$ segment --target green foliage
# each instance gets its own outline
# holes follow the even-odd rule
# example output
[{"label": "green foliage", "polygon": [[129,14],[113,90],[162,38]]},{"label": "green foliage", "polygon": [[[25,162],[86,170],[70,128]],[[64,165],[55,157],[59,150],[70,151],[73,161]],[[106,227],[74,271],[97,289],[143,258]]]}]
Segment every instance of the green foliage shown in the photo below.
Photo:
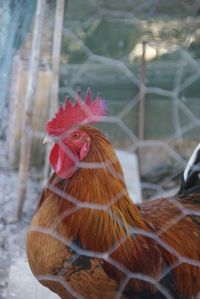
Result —
[{"label": "green foliage", "polygon": [[197,39],[193,42],[191,43],[189,49],[195,59],[200,59],[200,38]]},{"label": "green foliage", "polygon": [[129,23],[123,20],[112,19],[102,18],[95,26],[91,26],[85,35],[85,42],[88,48],[90,48],[95,54],[107,56],[115,58],[120,58],[128,54],[135,46],[138,40],[142,34],[142,30],[138,24]]},{"label": "green foliage", "polygon": [[171,18],[175,17],[176,18],[181,18],[189,15],[194,17],[194,11],[196,8],[196,0],[169,0],[167,1],[163,0],[159,1],[143,0],[122,0],[124,1],[119,0],[111,1],[103,0],[99,0],[100,6],[106,9],[113,11],[113,10],[129,12],[135,16],[141,18],[145,17],[146,19],[151,17],[157,18],[169,16]]},{"label": "green foliage", "polygon": [[68,25],[68,22],[81,21],[86,21],[90,16],[96,14],[94,13],[98,13],[98,7],[96,7],[95,2],[93,3],[92,1],[88,0],[83,0],[85,1],[79,0],[71,0],[73,1],[68,0],[67,3],[65,12],[64,25]]},{"label": "green foliage", "polygon": [[78,43],[72,39],[66,36],[64,36],[62,42],[62,46],[61,50],[62,54],[62,63],[65,62],[72,64],[80,64],[84,63],[87,58],[86,54],[85,53],[81,47],[79,43]]}]

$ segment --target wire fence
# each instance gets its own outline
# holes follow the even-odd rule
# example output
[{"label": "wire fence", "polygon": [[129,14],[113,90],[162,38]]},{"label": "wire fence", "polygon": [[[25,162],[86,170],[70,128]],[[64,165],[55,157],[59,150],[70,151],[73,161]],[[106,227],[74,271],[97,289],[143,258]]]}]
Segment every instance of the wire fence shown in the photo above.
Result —
[{"label": "wire fence", "polygon": [[[68,93],[74,100],[78,88],[82,89],[84,94],[87,86],[91,86],[94,94],[100,90],[102,97],[109,100],[110,115],[105,118],[100,127],[109,136],[115,147],[119,147],[138,155],[143,193],[144,198],[156,197],[164,194],[175,195],[180,183],[180,175],[192,150],[199,142],[200,113],[199,98],[199,87],[200,73],[198,49],[199,29],[199,1],[169,1],[167,5],[162,1],[115,1],[110,2],[94,0],[86,1],[84,8],[77,12],[80,1],[68,1],[64,20],[60,78],[60,103]],[[182,298],[194,298],[198,296],[198,283],[191,281],[193,287],[196,291],[191,290],[187,293],[187,281],[178,271],[199,273],[199,236],[200,232],[196,220],[199,216],[198,196],[191,199],[178,200],[170,198],[152,203],[146,202],[137,207],[130,208],[131,217],[127,215],[125,202],[130,205],[129,199],[121,174],[114,167],[116,161],[112,160],[107,164],[103,161],[96,160],[91,166],[90,160],[78,165],[79,169],[77,177],[81,178],[76,195],[70,180],[55,179],[50,181],[45,192],[46,197],[32,222],[30,230],[30,238],[37,235],[38,244],[42,247],[45,241],[51,266],[41,252],[30,261],[41,265],[34,273],[38,280],[49,287],[56,288],[61,298],[150,298],[145,288],[153,293],[152,298]],[[108,179],[108,187],[101,185],[102,191],[92,199],[90,198],[98,189],[95,184],[97,177],[101,177],[103,172]],[[91,186],[91,194],[81,193],[87,183],[87,173],[90,180],[95,179]],[[44,138],[44,131],[27,130],[36,140]],[[53,206],[52,219],[48,215],[48,209],[53,196]],[[55,265],[52,257],[61,252]],[[76,230],[66,228],[75,225]],[[132,259],[127,261],[125,257],[130,255]],[[65,154],[69,156],[69,151],[65,148]],[[184,246],[188,239],[188,249]],[[171,287],[171,280],[176,284]],[[185,231],[183,235],[180,226]]]},{"label": "wire fence", "polygon": [[[154,171],[162,177],[162,166],[174,173],[180,173],[185,165],[183,158],[188,157],[187,147],[191,153],[193,147],[198,143],[199,113],[197,108],[198,104],[199,60],[193,49],[198,33],[199,20],[198,13],[198,2],[193,2],[191,6],[186,3],[177,2],[177,12],[168,17],[165,12],[171,7],[172,3],[166,5],[161,1],[156,1],[137,3],[125,3],[123,9],[118,2],[108,5],[103,2],[93,1],[90,7],[99,12],[87,16],[87,8],[83,13],[82,19],[74,13],[76,3],[68,5],[68,16],[64,24],[63,33],[63,60],[68,59],[67,66],[64,62],[61,66],[61,80],[60,97],[62,101],[66,93],[74,97],[77,89],[81,86],[84,91],[91,84],[95,92],[100,90],[103,97],[109,99],[111,117],[106,130],[116,145],[132,151],[141,151],[143,155],[143,165],[150,165],[150,158],[146,153],[151,151],[154,161],[154,169],[141,167],[143,176]],[[143,121],[140,109],[141,96],[145,98]],[[157,185],[152,183],[152,188],[145,193],[147,197],[152,196]],[[143,49],[141,44],[146,41],[144,62],[142,62]],[[133,39],[138,33],[138,29],[142,31],[135,45]],[[139,137],[139,131],[143,125],[144,139]],[[141,73],[141,64],[145,62],[145,75]],[[157,165],[159,154],[163,156]],[[126,35],[123,31],[124,26],[126,31],[130,33]],[[170,165],[175,165],[174,170],[170,169]],[[100,35],[99,41],[94,37]],[[179,19],[180,15],[187,19]],[[130,43],[134,44],[133,49]],[[70,51],[74,51],[72,56]],[[144,189],[148,184],[144,184]]]}]

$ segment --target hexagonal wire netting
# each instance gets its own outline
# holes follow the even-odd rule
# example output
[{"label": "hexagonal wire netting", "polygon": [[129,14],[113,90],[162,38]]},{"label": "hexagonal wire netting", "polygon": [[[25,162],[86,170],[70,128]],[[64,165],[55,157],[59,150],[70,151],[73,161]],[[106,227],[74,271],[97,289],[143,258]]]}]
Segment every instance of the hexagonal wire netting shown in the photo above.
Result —
[{"label": "hexagonal wire netting", "polygon": [[[76,9],[79,5],[79,1],[69,2],[64,23],[60,88],[60,96],[61,102],[67,93],[74,97],[77,89],[81,88],[85,93],[87,86],[91,86],[94,94],[100,91],[103,98],[109,99],[110,114],[109,125],[103,127],[116,146],[141,153],[140,166],[143,184],[144,197],[156,196],[155,191],[160,192],[177,186],[171,182],[182,170],[185,164],[184,158],[188,157],[199,140],[199,84],[198,41],[199,31],[198,2],[177,1],[175,9],[171,10],[174,6],[171,1],[167,4],[162,1],[127,1],[123,4],[117,1],[106,2],[102,1],[89,1],[78,14]],[[145,63],[142,59],[144,42],[146,43],[145,52]],[[144,111],[140,105],[141,98],[145,100]]]},{"label": "hexagonal wire netting", "polygon": [[[114,146],[138,154],[143,194],[144,199],[155,197],[165,194],[174,195],[177,191],[177,186],[180,182],[180,175],[185,165],[185,161],[199,141],[200,111],[199,98],[200,85],[199,48],[200,24],[199,11],[200,7],[198,1],[141,1],[109,1],[91,0],[85,1],[84,6],[80,0],[68,1],[64,21],[60,81],[60,101],[62,102],[67,93],[73,98],[80,87],[84,95],[88,86],[92,87],[93,95],[100,91],[102,97],[108,100],[110,113],[100,126],[112,141]],[[199,261],[178,254],[176,262],[166,271],[156,278],[131,271],[115,260],[111,256],[115,250],[119,249],[131,235],[140,235],[145,236],[164,247],[170,253],[174,250],[159,235],[132,226],[128,223],[128,232],[124,239],[116,241],[114,245],[106,251],[96,252],[81,247],[59,234],[58,229],[61,219],[83,209],[99,210],[109,213],[115,203],[119,201],[122,195],[118,193],[108,204],[102,206],[95,203],[82,202],[80,198],[71,197],[67,192],[63,193],[59,188],[50,184],[48,188],[72,203],[73,207],[60,216],[48,227],[32,226],[31,231],[35,231],[49,235],[71,249],[70,260],[74,262],[83,256],[93,259],[100,259],[111,264],[124,275],[118,287],[115,298],[120,298],[131,279],[137,279],[148,282],[156,287],[165,298],[174,298],[167,289],[159,281],[172,269],[183,263],[194,263],[199,268]],[[72,284],[65,279],[65,275],[69,269],[67,264],[58,274],[37,275],[38,280],[58,281],[66,291],[76,298],[84,298],[83,294],[72,287]],[[182,220],[188,211],[174,200],[174,206],[180,213],[160,231],[168,231],[170,227]],[[118,225],[124,225],[119,217],[115,216],[115,220]]]}]

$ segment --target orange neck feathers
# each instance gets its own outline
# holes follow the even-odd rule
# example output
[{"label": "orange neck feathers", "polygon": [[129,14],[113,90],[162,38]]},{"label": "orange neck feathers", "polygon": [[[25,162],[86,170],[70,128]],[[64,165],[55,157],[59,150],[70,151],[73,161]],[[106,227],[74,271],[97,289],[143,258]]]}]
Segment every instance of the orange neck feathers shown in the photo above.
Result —
[{"label": "orange neck feathers", "polygon": [[[138,228],[145,231],[149,231],[149,228],[143,220],[138,209],[130,199],[125,184],[121,166],[115,154],[113,147],[103,134],[97,129],[87,126],[80,128],[88,133],[91,138],[91,147],[86,159],[84,161],[85,165],[81,164],[79,170],[77,170],[70,180],[63,180],[56,177],[52,184],[63,192],[68,198],[63,198],[62,193],[60,196],[54,193],[54,200],[57,196],[60,207],[60,218],[66,229],[66,234],[68,238],[79,242],[83,248],[95,252],[107,253],[110,257],[114,259],[119,263],[133,271],[132,267],[134,266],[134,272],[140,272],[142,268],[143,274],[147,274],[156,275],[160,268],[160,259],[157,250],[153,241],[144,236],[132,234],[131,229]],[[151,267],[145,267],[148,263]],[[107,268],[111,267],[107,264]],[[48,189],[47,192],[52,192]],[[114,270],[108,269],[112,272]]]},{"label": "orange neck feathers", "polygon": [[[86,126],[81,128],[84,131],[91,137],[91,144],[89,152],[83,163],[80,163],[80,168],[75,173],[70,180],[61,180],[58,187],[65,191],[72,199],[69,200],[60,198],[60,208],[61,218],[67,210],[77,208],[77,211],[66,217],[63,220],[66,224],[70,236],[83,236],[83,245],[89,246],[88,242],[92,242],[93,238],[89,236],[89,231],[91,230],[92,235],[102,235],[103,238],[110,233],[105,230],[114,231],[113,239],[119,239],[123,238],[129,234],[128,229],[128,225],[144,228],[146,227],[140,216],[138,209],[129,198],[127,190],[125,185],[123,173],[119,162],[115,154],[113,147],[103,134],[97,129]],[[90,244],[93,250],[107,250],[112,244],[109,236],[108,245],[105,240],[101,247],[100,243],[96,244]],[[121,212],[123,210],[123,216]]]},{"label": "orange neck feathers", "polygon": [[[147,227],[139,213],[138,209],[130,199],[126,188],[122,169],[111,144],[101,132],[97,129],[86,126],[81,129],[87,132],[91,138],[91,146],[87,157],[79,170],[73,176],[69,181],[67,187],[67,192],[70,196],[78,201],[79,210],[64,219],[70,235],[82,237],[82,245],[96,251],[108,250],[116,241],[125,238],[130,234],[129,230],[129,226],[136,227],[147,230]],[[67,209],[74,208],[74,204],[66,200],[62,200],[61,207],[61,215]],[[91,240],[96,240],[95,235],[103,241],[102,243],[98,241],[94,244],[90,244]],[[109,232],[113,232],[113,243]]]}]

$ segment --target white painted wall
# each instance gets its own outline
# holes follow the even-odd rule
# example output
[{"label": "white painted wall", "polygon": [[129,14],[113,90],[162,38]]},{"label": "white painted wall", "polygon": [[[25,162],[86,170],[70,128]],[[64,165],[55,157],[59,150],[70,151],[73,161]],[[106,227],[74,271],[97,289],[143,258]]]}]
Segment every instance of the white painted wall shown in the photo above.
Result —
[{"label": "white painted wall", "polygon": [[126,184],[131,198],[136,204],[137,201],[137,203],[141,202],[142,197],[141,194],[141,187],[139,173],[137,157],[135,154],[120,150],[116,150],[116,152],[117,156],[121,163],[124,172]]}]

